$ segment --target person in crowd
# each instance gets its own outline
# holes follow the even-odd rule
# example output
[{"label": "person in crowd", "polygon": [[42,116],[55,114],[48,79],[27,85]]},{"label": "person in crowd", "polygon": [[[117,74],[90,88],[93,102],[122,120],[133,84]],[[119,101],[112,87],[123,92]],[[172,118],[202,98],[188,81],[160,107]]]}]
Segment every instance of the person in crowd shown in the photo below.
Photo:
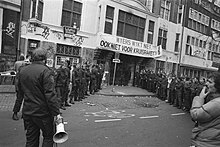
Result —
[{"label": "person in crowd", "polygon": [[31,64],[31,55],[29,54],[27,54],[25,60],[24,61],[26,64],[27,65]]},{"label": "person in crowd", "polygon": [[90,94],[94,95],[93,94],[95,93],[97,82],[96,78],[97,72],[96,65],[92,65],[91,74],[90,87],[89,85]]},{"label": "person in crowd", "polygon": [[[74,104],[76,104],[73,102],[78,100],[77,99],[78,95],[78,91],[77,88],[78,90],[76,79],[76,65],[73,65],[71,71],[71,79],[70,80],[72,84],[71,87],[71,89],[69,97],[69,103]],[[74,100],[73,99],[74,97]]]},{"label": "person in crowd", "polygon": [[64,68],[65,72],[65,77],[66,81],[65,79],[64,90],[64,99],[62,103],[64,103],[64,106],[69,107],[71,106],[68,102],[69,93],[70,91],[69,87],[70,83],[70,73],[71,67],[70,62],[71,61],[67,60],[66,59]]},{"label": "person in crowd", "polygon": [[170,104],[171,105],[176,106],[175,102],[176,98],[176,81],[177,83],[176,78],[173,74],[171,78],[172,78],[172,79],[170,84],[168,101]]},{"label": "person in crowd", "polygon": [[91,76],[90,67],[90,66],[85,64],[84,66],[84,70],[86,78],[85,89],[85,96],[89,96],[88,91],[89,93],[89,85]]},{"label": "person in crowd", "polygon": [[183,77],[179,77],[178,79],[177,77],[176,90],[176,102],[175,102],[177,106],[178,109],[182,109],[183,95],[182,96],[183,90],[183,86],[184,84]]},{"label": "person in crowd", "polygon": [[191,96],[190,98],[191,94],[191,88],[190,90],[191,85],[191,81],[189,77],[186,77],[186,80],[184,84],[183,95],[183,108],[181,108],[185,111],[189,111],[191,106],[190,103],[191,105]]},{"label": "person in crowd", "polygon": [[77,67],[75,76],[77,88],[78,88],[77,90],[78,94],[77,101],[83,101],[81,100],[85,98],[84,95],[85,97],[84,93],[85,89],[84,91],[86,78],[84,70],[82,68],[81,64],[78,64]]},{"label": "person in crowd", "polygon": [[55,79],[55,86],[57,94],[58,100],[59,98],[60,107],[62,110],[66,110],[65,105],[64,107],[65,98],[66,94],[65,96],[65,91],[67,80],[66,68],[67,64],[63,61],[61,62],[61,66],[57,69],[56,74],[57,72]]},{"label": "person in crowd", "polygon": [[[13,112],[12,119],[15,120],[19,120],[18,113],[20,111],[23,100],[23,97],[20,96],[18,92],[17,80],[17,76],[16,75],[15,82],[16,98],[16,100],[13,108]],[[25,64],[24,59],[25,61],[24,55],[20,55],[19,60],[15,62],[14,67],[14,68],[16,72],[17,75],[21,67],[25,66]]]},{"label": "person in crowd", "polygon": [[53,74],[50,68],[46,66],[47,51],[40,48],[38,48],[33,51],[32,59],[33,63],[29,65],[22,68],[18,74],[18,92],[24,99],[23,107],[22,111],[22,115],[26,132],[26,147],[39,147],[40,135],[42,131],[43,141],[42,146],[49,147],[53,147],[54,141],[53,143],[54,127],[53,129],[54,123],[54,117],[61,118],[58,102],[54,85],[55,85],[54,80]]},{"label": "person in crowd", "polygon": [[[197,124],[192,130],[192,147],[219,147],[220,145],[220,93],[220,73],[218,72],[214,72],[208,79],[207,83],[207,87],[205,85],[199,95],[200,96],[195,96],[193,100],[192,105],[190,112],[192,119],[197,122]],[[205,98],[206,100],[208,94],[212,94],[213,98],[213,99],[206,103],[205,102]],[[207,88],[207,92],[206,91]]]},{"label": "person in crowd", "polygon": [[169,74],[167,80],[167,96],[165,102],[170,103],[171,103],[170,92],[170,86],[173,79],[171,74]]},{"label": "person in crowd", "polygon": [[168,79],[165,73],[162,74],[161,88],[161,100],[166,100],[167,96],[167,91]]},{"label": "person in crowd", "polygon": [[19,60],[15,62],[14,67],[15,71],[18,72],[19,68],[24,65],[25,65],[25,60],[24,62],[25,58],[24,55],[20,55]]}]

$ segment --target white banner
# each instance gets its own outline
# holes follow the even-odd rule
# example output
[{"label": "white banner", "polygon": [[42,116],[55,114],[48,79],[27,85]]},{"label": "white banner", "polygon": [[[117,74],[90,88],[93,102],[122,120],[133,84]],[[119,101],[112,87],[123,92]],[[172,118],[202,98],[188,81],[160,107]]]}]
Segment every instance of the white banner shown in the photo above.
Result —
[{"label": "white banner", "polygon": [[197,57],[205,59],[206,57],[206,50],[203,48],[198,47],[196,46],[192,46],[191,44],[192,51],[192,55]]},{"label": "white banner", "polygon": [[162,47],[160,46],[154,46],[151,44],[134,40],[129,39],[121,37],[104,34],[100,34],[98,37],[98,48],[109,50],[120,53],[125,54],[136,56],[145,57],[149,57],[153,58],[162,56]]}]

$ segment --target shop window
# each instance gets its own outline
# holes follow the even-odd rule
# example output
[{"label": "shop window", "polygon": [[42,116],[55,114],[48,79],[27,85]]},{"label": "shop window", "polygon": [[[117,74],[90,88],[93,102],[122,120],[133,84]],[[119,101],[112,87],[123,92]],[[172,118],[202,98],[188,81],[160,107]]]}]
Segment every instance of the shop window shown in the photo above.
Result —
[{"label": "shop window", "polygon": [[32,10],[31,14],[31,18],[36,18],[38,20],[42,21],[43,13],[43,4],[44,6],[43,0],[32,0],[31,3],[31,10]]},{"label": "shop window", "polygon": [[74,46],[64,45],[58,44],[57,46],[56,53],[61,55],[74,56],[79,56],[80,52],[80,47]]},{"label": "shop window", "polygon": [[144,36],[145,24],[146,19],[123,11],[119,10],[118,22],[117,31],[117,36],[119,36],[135,40],[142,41],[144,40]]},{"label": "shop window", "polygon": [[76,25],[79,29],[80,27],[81,18],[82,8],[82,3],[72,0],[64,0],[63,2],[62,17],[61,26],[70,26],[72,27],[76,22]]},{"label": "shop window", "polygon": [[150,20],[149,21],[148,34],[147,43],[153,44],[154,28],[155,22]]},{"label": "shop window", "polygon": [[61,65],[61,63],[62,61],[60,56],[57,56],[57,65]]},{"label": "shop window", "polygon": [[160,27],[158,37],[158,41],[157,45],[160,46],[158,45],[162,45],[162,48],[165,49],[166,49],[167,37],[167,30],[161,29]]},{"label": "shop window", "polygon": [[106,11],[105,26],[104,33],[111,34],[112,34],[113,19],[114,17],[114,8],[109,6],[107,6]]}]

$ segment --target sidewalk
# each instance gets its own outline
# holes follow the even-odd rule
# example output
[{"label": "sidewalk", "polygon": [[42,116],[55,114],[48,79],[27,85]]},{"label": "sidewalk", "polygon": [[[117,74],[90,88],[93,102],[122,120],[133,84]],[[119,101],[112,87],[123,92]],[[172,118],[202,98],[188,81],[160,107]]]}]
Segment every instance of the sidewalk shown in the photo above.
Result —
[{"label": "sidewalk", "polygon": [[[155,96],[155,94],[151,92],[148,92],[147,90],[136,87],[128,86],[106,86],[108,87],[104,87],[98,92],[97,93],[98,95],[111,96],[122,96],[126,97],[135,96]],[[11,94],[15,93],[15,86],[13,85],[0,85],[0,94],[3,93],[11,93]]]},{"label": "sidewalk", "polygon": [[111,96],[121,96],[125,97],[140,96],[155,96],[155,94],[151,92],[149,92],[146,90],[138,87],[128,86],[106,86],[108,87],[104,87],[98,92],[97,93],[98,95]]},{"label": "sidewalk", "polygon": [[15,93],[15,86],[13,85],[0,85],[0,94],[5,93],[13,93],[11,94]]}]

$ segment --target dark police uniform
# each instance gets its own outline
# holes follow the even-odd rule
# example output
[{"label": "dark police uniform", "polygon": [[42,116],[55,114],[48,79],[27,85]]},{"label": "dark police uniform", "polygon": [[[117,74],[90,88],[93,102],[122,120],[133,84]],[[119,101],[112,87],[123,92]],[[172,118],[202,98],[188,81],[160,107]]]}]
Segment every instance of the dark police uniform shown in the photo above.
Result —
[{"label": "dark police uniform", "polygon": [[43,138],[44,136],[43,142],[43,146],[52,147],[53,145],[53,136],[54,132],[53,125],[53,118],[59,114],[60,114],[57,96],[56,96],[54,79],[52,71],[42,62],[38,61],[39,62],[34,62],[30,65],[26,66],[22,68],[18,75],[18,91],[20,95],[24,98],[22,113],[24,122],[24,126],[27,131],[26,134],[26,146],[31,147],[39,147],[39,140],[40,130],[42,130]]}]

